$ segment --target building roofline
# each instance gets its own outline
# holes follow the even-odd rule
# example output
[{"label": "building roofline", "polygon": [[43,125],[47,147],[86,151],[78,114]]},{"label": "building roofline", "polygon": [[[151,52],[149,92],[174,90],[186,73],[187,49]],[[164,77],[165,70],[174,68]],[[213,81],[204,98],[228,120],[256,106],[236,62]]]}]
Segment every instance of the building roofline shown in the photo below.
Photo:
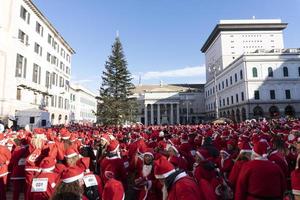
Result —
[{"label": "building roofline", "polygon": [[24,1],[33,11],[46,25],[49,29],[55,33],[58,38],[71,53],[73,54],[77,53],[75,51],[68,43],[60,34],[56,29],[51,23],[43,14],[32,1],[33,0],[24,0]]},{"label": "building roofline", "polygon": [[233,23],[231,24],[217,24],[211,33],[202,47],[201,50],[202,53],[205,53],[210,46],[214,41],[221,31],[266,31],[283,30],[287,27],[288,23],[242,23]]}]

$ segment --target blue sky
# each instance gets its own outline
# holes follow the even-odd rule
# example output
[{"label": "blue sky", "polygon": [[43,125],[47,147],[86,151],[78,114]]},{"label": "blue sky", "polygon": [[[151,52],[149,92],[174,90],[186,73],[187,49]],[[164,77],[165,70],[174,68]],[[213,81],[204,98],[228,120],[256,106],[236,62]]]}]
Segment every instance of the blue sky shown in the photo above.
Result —
[{"label": "blue sky", "polygon": [[[72,61],[72,80],[82,84],[96,92],[101,83],[101,77],[105,62],[111,51],[111,46],[118,30],[122,41],[129,69],[136,78],[141,74],[143,84],[158,84],[162,79],[164,83],[205,83],[204,56],[199,50],[216,24],[221,19],[249,19],[253,16],[259,19],[279,18],[290,24],[284,32],[285,47],[300,47],[300,0],[224,0],[33,0],[37,6],[76,51]],[[139,82],[135,78],[134,83]]]}]

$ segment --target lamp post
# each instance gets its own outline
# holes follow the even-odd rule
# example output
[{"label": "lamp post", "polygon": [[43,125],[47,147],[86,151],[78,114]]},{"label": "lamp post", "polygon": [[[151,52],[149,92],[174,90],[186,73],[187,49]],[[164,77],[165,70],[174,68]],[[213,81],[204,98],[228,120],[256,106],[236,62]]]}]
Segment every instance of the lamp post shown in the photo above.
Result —
[{"label": "lamp post", "polygon": [[219,71],[219,66],[218,66],[215,64],[211,64],[208,69],[211,74],[213,74],[214,82],[215,98],[215,103],[216,115],[216,119],[220,118],[219,117],[219,113],[218,100],[217,85],[217,81],[216,78],[218,69]]}]

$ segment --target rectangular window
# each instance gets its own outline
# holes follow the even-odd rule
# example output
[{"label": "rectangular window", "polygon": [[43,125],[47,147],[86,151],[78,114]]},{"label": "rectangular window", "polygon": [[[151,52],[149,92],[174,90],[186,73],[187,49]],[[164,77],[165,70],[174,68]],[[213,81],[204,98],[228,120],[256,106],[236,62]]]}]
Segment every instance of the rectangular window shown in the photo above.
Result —
[{"label": "rectangular window", "polygon": [[275,99],[275,90],[270,90],[270,99]]},{"label": "rectangular window", "polygon": [[244,71],[240,70],[240,77],[241,81],[243,78],[243,72]]},{"label": "rectangular window", "polygon": [[34,52],[41,56],[42,56],[42,47],[37,43],[35,43],[34,50]]},{"label": "rectangular window", "polygon": [[290,90],[285,90],[286,99],[291,99],[291,95]]},{"label": "rectangular window", "polygon": [[230,84],[231,86],[233,81],[232,80],[232,76],[230,76]]},{"label": "rectangular window", "polygon": [[26,78],[26,74],[27,60],[26,58],[19,54],[17,54],[16,62],[16,66],[15,77],[21,77]]},{"label": "rectangular window", "polygon": [[223,99],[223,106],[225,106],[225,99]]},{"label": "rectangular window", "polygon": [[235,103],[234,102],[234,99],[232,95],[231,97],[231,104]]},{"label": "rectangular window", "polygon": [[41,25],[41,23],[40,25],[37,21],[36,24],[36,31],[39,35],[43,36],[43,27]]},{"label": "rectangular window", "polygon": [[228,79],[226,79],[226,87],[228,87]]},{"label": "rectangular window", "polygon": [[32,80],[35,84],[36,83],[40,84],[41,78],[41,67],[36,64],[34,64],[33,69],[33,75]]},{"label": "rectangular window", "polygon": [[48,42],[51,46],[53,39],[53,38],[49,33],[48,35]]},{"label": "rectangular window", "polygon": [[29,24],[30,22],[30,13],[22,6],[21,5],[20,16],[21,18]]},{"label": "rectangular window", "polygon": [[51,62],[51,55],[48,51],[47,53],[47,61],[50,62]]},{"label": "rectangular window", "polygon": [[227,105],[229,105],[229,97],[227,97]]},{"label": "rectangular window", "polygon": [[222,89],[224,89],[224,81],[222,81]]},{"label": "rectangular window", "polygon": [[17,88],[16,97],[17,100],[21,100],[21,89],[19,88]]},{"label": "rectangular window", "polygon": [[235,82],[237,82],[237,74],[235,72]]},{"label": "rectangular window", "polygon": [[241,92],[241,100],[244,101],[244,92]]},{"label": "rectangular window", "polygon": [[236,103],[240,102],[239,101],[239,97],[237,93],[236,95]]},{"label": "rectangular window", "polygon": [[18,37],[19,41],[26,45],[28,45],[28,35],[26,35],[23,31],[19,30]]},{"label": "rectangular window", "polygon": [[60,77],[59,80],[59,85],[60,87],[64,87],[64,81],[63,77]]},{"label": "rectangular window", "polygon": [[51,88],[51,73],[48,71],[46,71],[46,77],[45,84],[46,88]]},{"label": "rectangular window", "polygon": [[260,99],[260,95],[258,90],[255,90],[254,93],[254,98],[255,100],[259,100]]}]

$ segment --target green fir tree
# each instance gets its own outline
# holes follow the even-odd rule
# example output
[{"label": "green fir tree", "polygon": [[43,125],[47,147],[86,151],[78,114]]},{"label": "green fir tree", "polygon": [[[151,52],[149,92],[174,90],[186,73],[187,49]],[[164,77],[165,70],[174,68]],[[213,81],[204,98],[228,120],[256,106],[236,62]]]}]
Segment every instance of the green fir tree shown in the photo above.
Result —
[{"label": "green fir tree", "polygon": [[133,121],[134,117],[136,113],[137,104],[135,99],[131,97],[133,93],[134,86],[132,82],[132,78],[131,74],[127,68],[127,63],[119,37],[117,37],[112,47],[112,52],[105,64],[105,69],[102,75],[102,84],[100,88],[100,93],[98,109],[98,117],[103,124],[108,125],[119,125],[129,121]]}]

